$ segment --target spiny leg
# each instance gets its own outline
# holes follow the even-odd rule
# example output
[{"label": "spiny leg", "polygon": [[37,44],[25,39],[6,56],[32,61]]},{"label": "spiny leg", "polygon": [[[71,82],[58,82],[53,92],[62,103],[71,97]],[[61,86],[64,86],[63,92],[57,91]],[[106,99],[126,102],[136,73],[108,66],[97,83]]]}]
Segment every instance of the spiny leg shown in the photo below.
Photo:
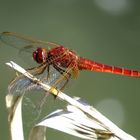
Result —
[{"label": "spiny leg", "polygon": [[73,78],[77,78],[78,74],[78,72],[77,61],[73,60],[71,60],[71,61],[66,69],[65,70],[62,66],[62,68],[57,65],[53,65],[56,70],[61,74],[59,79],[54,83],[54,87],[56,87],[56,84],[57,86],[60,82],[61,84],[61,82],[65,77],[66,81],[60,89],[61,90],[63,90],[66,85],[68,82],[71,76],[73,76]]},{"label": "spiny leg", "polygon": [[[62,68],[57,65],[53,65],[56,70],[61,74],[58,80],[56,80],[52,87],[52,89],[50,89],[50,91],[57,87],[57,85],[61,83],[63,80],[64,78],[66,80],[62,87],[60,87],[60,90],[63,90],[68,82],[69,82],[69,80],[73,73],[73,76],[76,76],[74,78],[78,76],[78,69],[76,64],[78,64],[76,62],[72,60],[69,64],[69,65],[66,69]],[[56,96],[58,94],[57,92]]]},{"label": "spiny leg", "polygon": [[59,79],[55,82],[53,86],[54,86],[54,87],[58,84],[64,79],[66,79],[65,83],[63,85],[60,89],[61,90],[63,90],[69,81],[69,80],[71,76],[70,70],[68,71],[61,68],[55,65],[54,67],[61,75]]},{"label": "spiny leg", "polygon": [[43,73],[48,66],[47,63],[44,63],[40,65],[39,66],[27,69],[27,73],[28,72],[34,75],[38,75]]},{"label": "spiny leg", "polygon": [[48,65],[47,70],[48,74],[47,72],[47,81],[50,77],[50,65]]},{"label": "spiny leg", "polygon": [[[57,85],[64,79],[66,79],[66,81],[60,89],[61,90],[63,90],[67,83],[68,83],[70,76],[71,78],[71,72],[70,74],[71,68],[67,68],[65,71],[64,69],[59,67],[60,66],[54,65],[53,66],[61,75],[59,79],[53,84],[53,87],[56,88],[56,84]],[[42,79],[40,80],[43,81],[48,80],[50,77],[50,65],[48,65],[47,69],[48,73],[47,77],[45,77]]]}]

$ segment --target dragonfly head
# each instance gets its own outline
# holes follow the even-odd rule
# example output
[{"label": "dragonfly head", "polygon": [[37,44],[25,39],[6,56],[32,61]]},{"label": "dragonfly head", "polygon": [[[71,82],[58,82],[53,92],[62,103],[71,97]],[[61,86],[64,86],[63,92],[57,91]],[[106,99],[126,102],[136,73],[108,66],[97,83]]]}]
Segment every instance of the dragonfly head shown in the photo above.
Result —
[{"label": "dragonfly head", "polygon": [[37,63],[41,63],[45,62],[47,57],[47,53],[45,48],[37,48],[33,53],[33,58]]}]

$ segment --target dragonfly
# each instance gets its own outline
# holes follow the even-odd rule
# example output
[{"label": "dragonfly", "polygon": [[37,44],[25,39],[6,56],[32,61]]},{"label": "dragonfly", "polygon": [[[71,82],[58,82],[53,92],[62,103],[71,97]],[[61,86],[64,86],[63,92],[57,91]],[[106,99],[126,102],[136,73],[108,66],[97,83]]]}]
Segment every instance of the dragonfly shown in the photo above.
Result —
[{"label": "dragonfly", "polygon": [[[70,79],[75,79],[79,76],[79,71],[86,70],[99,72],[103,72],[122,75],[125,76],[136,77],[140,78],[140,72],[135,70],[131,70],[124,68],[113,66],[108,65],[96,62],[80,56],[74,51],[61,45],[50,42],[43,41],[34,39],[20,35],[16,33],[10,32],[4,32],[0,34],[0,41],[5,44],[14,48],[19,49],[19,52],[23,52],[30,53],[33,59],[38,65],[34,67],[27,69],[28,72],[38,77],[42,82],[51,84],[52,86],[62,90],[65,88]],[[40,89],[38,85],[33,83],[28,79],[22,75],[17,75],[17,77],[10,83],[9,88],[10,93],[22,93],[32,89]]]}]

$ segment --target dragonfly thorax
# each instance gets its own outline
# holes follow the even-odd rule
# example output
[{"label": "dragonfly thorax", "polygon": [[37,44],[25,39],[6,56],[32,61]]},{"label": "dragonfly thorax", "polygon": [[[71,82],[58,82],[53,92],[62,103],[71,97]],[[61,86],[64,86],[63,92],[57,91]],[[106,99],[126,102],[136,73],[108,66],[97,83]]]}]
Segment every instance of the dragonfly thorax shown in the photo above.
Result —
[{"label": "dragonfly thorax", "polygon": [[71,65],[72,67],[73,63],[75,63],[77,61],[78,57],[75,52],[72,51],[67,48],[66,48],[62,46],[58,46],[60,47],[52,48],[48,53],[48,59],[52,61],[51,62],[50,64],[51,64],[58,67],[63,68],[67,68]]}]

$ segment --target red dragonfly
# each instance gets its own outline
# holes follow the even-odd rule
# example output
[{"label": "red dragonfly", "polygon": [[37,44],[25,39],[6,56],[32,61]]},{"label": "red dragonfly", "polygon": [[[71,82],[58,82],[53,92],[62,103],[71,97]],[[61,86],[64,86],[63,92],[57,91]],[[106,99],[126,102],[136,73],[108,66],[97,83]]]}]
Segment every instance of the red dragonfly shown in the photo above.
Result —
[{"label": "red dragonfly", "polygon": [[[48,83],[61,90],[65,87],[68,82],[70,78],[77,78],[80,70],[87,70],[100,72],[104,72],[134,77],[140,77],[140,73],[139,71],[124,69],[126,68],[121,68],[113,66],[111,66],[99,63],[96,62],[79,56],[73,51],[61,45],[49,42],[46,42],[29,38],[22,36],[19,35],[15,33],[9,32],[4,32],[0,34],[0,40],[4,43],[10,46],[12,46],[18,49],[20,49],[20,53],[21,52],[25,51],[30,53],[30,51],[32,51],[31,53],[33,58],[39,65],[39,66],[28,69],[28,71],[32,74],[37,76],[44,82]],[[39,88],[38,86],[32,83],[22,75],[18,75],[11,83],[9,87],[10,92],[20,92],[22,93],[33,88]],[[51,47],[50,49],[48,48]]]}]

